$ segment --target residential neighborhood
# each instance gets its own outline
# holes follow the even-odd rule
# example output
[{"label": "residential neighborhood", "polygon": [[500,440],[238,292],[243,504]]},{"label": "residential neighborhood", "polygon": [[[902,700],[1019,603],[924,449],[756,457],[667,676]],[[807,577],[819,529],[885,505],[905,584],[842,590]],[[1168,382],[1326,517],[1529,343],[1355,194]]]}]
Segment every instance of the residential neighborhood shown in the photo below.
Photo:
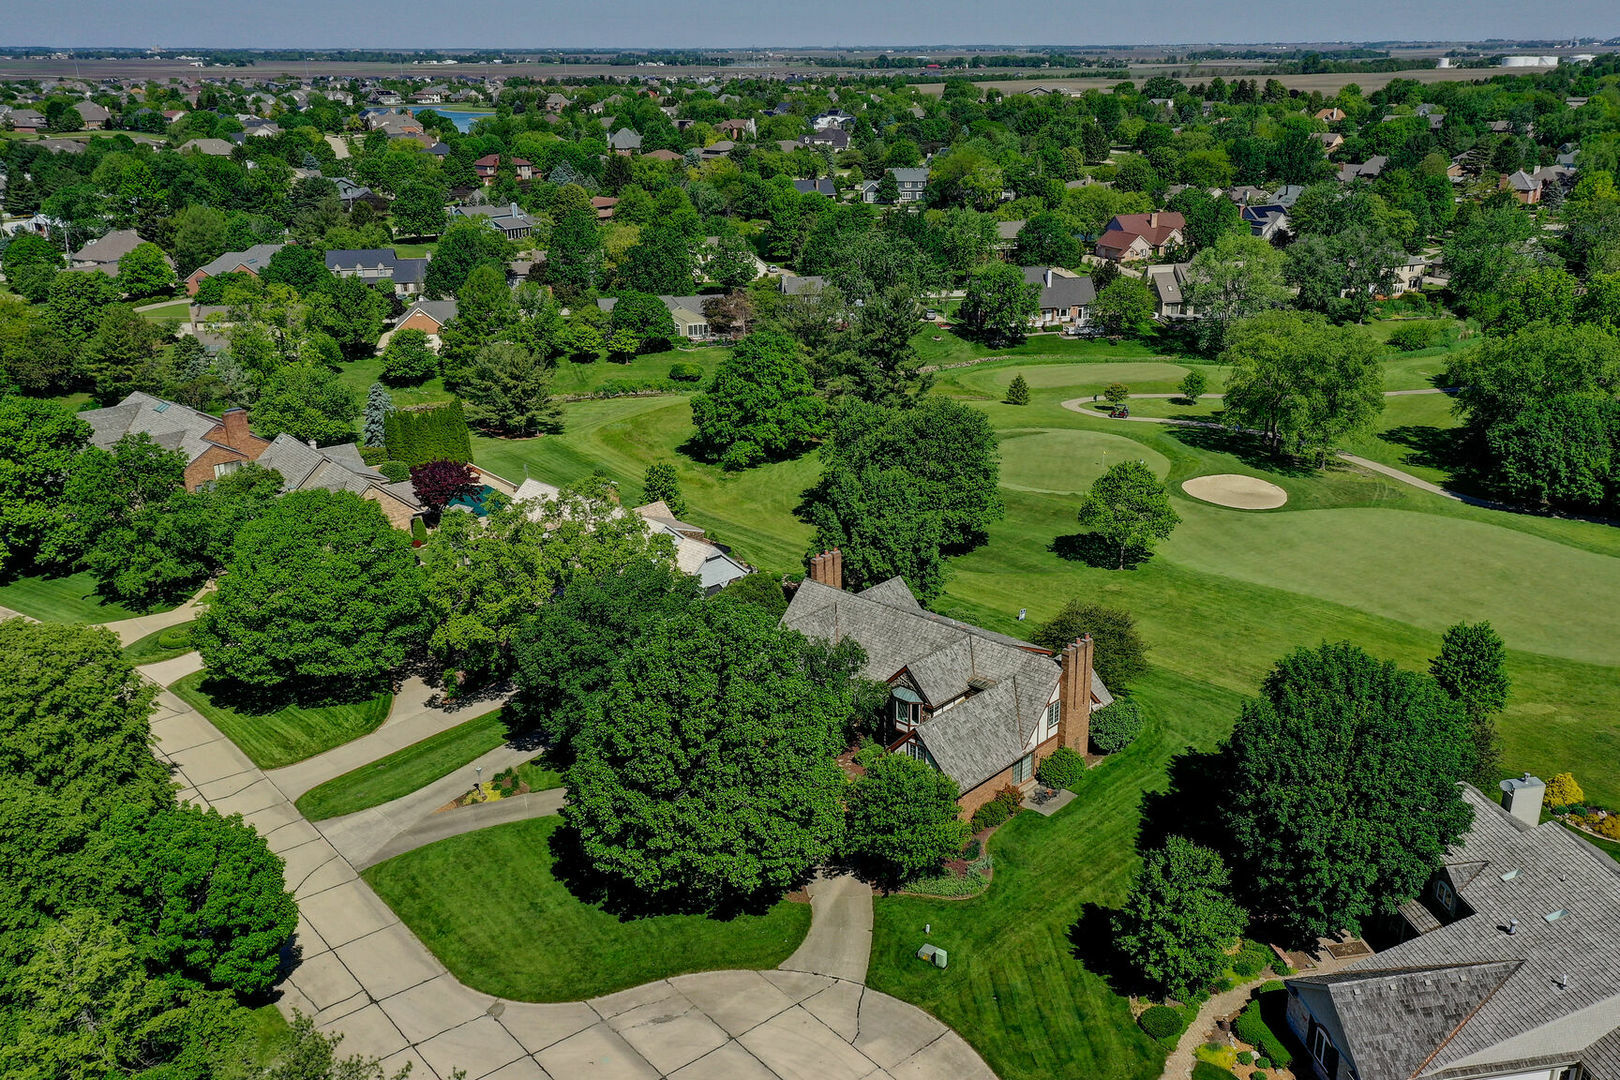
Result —
[{"label": "residential neighborhood", "polygon": [[[1088,12],[1083,36],[1130,42],[1213,35],[1222,44],[768,45],[781,37],[862,42],[889,34],[886,11],[668,12],[640,6],[536,13],[497,2],[440,17],[330,9],[377,46],[338,47],[310,13],[285,11],[259,44],[202,47],[168,12],[79,0],[68,13],[116,43],[130,17],[151,18],[150,39],[103,46],[0,46],[0,1076],[32,1080],[1620,1080],[1620,111],[1620,44],[1582,8],[1534,13],[1488,4],[1366,13],[1368,42],[1326,41],[1323,13],[1210,10]],[[1061,38],[1045,9],[935,12],[928,39]],[[264,11],[217,12],[216,40],[255,39]],[[27,37],[67,34],[55,11],[29,16]]]}]

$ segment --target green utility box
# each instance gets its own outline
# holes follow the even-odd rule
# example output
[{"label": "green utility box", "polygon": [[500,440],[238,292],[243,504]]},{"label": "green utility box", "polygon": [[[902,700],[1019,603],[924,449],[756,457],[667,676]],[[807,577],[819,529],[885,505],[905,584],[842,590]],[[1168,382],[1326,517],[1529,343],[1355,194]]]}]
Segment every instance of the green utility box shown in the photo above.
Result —
[{"label": "green utility box", "polygon": [[935,966],[944,969],[947,965],[947,951],[932,944],[925,944],[917,952],[917,957],[930,962]]}]

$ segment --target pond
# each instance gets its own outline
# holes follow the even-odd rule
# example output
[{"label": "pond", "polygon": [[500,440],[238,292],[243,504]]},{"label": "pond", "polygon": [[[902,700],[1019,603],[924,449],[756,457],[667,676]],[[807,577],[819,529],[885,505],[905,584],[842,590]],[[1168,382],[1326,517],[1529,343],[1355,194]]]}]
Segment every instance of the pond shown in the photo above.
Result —
[{"label": "pond", "polygon": [[495,111],[486,109],[472,110],[443,106],[413,106],[410,111],[414,114],[430,110],[451,119],[461,133],[467,133],[477,120],[496,115]]}]

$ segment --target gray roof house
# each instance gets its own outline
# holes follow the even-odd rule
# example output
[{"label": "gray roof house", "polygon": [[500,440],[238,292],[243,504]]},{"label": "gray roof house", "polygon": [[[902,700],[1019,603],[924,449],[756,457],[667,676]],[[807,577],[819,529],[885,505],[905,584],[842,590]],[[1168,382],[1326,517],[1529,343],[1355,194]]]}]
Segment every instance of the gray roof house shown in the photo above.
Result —
[{"label": "gray roof house", "polygon": [[639,151],[642,145],[642,138],[634,129],[623,128],[608,134],[608,144],[610,151],[627,155]]},{"label": "gray roof house", "polygon": [[286,245],[282,243],[258,244],[243,251],[228,252],[194,271],[185,279],[188,293],[195,295],[198,286],[206,278],[234,272],[246,272],[256,277],[269,263],[274,254]]},{"label": "gray roof house", "polygon": [[1088,636],[1065,649],[1061,659],[1033,644],[929,612],[920,605],[904,581],[896,577],[853,594],[842,589],[842,553],[834,550],[811,560],[811,577],[800,585],[781,622],[811,638],[835,643],[849,638],[859,643],[867,655],[862,675],[890,686],[884,739],[891,752],[903,753],[935,766],[957,783],[963,815],[971,813],[1007,785],[1030,787],[1037,762],[1062,744],[1086,752],[1091,711],[1112,703],[1111,695],[1092,670],[1092,642]]},{"label": "gray roof house", "polygon": [[390,282],[396,295],[415,295],[422,291],[429,258],[399,258],[393,249],[355,249],[351,250],[330,250],[326,252],[325,263],[329,271],[340,277],[356,277],[369,284]]},{"label": "gray roof house", "polygon": [[1410,939],[1333,974],[1288,979],[1287,1021],[1307,1048],[1309,1063],[1297,1063],[1325,1080],[1471,1080],[1492,1076],[1520,1080],[1620,1080],[1620,865],[1553,821],[1537,824],[1545,786],[1529,775],[1504,782],[1502,807],[1466,784],[1462,794],[1475,813],[1471,829],[1451,850],[1421,896],[1400,908]]},{"label": "gray roof house", "polygon": [[1156,300],[1155,317],[1162,321],[1192,317],[1196,313],[1191,305],[1186,302],[1185,293],[1189,263],[1151,264],[1145,272],[1145,279]]},{"label": "gray roof house", "polygon": [[479,219],[500,230],[511,240],[522,239],[532,234],[535,223],[520,207],[513,203],[498,205],[456,205],[450,211],[452,217]]},{"label": "gray roof house", "polygon": [[[921,201],[924,197],[929,174],[929,170],[924,166],[914,168],[892,168],[885,170],[895,178],[898,189],[898,204],[907,204]],[[866,181],[862,186],[862,198],[869,203],[878,202],[878,189],[879,181]]]},{"label": "gray roof house", "polygon": [[[134,229],[111,231],[99,238],[90,240],[71,256],[71,266],[75,269],[94,269],[114,277],[118,272],[118,260],[144,242]],[[172,270],[174,266],[173,261],[166,254],[162,257]]]},{"label": "gray roof house", "polygon": [[1040,287],[1040,312],[1034,324],[1041,327],[1084,326],[1089,319],[1090,310],[1096,299],[1096,289],[1090,277],[1077,275],[1061,267],[1028,266],[1022,268],[1025,283]]},{"label": "gray roof house", "polygon": [[216,416],[136,390],[115,405],[77,414],[92,427],[91,445],[109,450],[125,436],[146,435],[164,449],[180,452],[186,459],[184,482],[187,490],[195,491],[247,462],[256,460],[271,444],[251,433],[246,409],[234,408]]},{"label": "gray roof house", "polygon": [[354,444],[339,444],[320,449],[283,432],[276,436],[257,458],[257,463],[282,475],[285,491],[320,489],[336,491],[347,490],[378,504],[395,528],[408,529],[413,518],[422,514],[425,509],[416,496],[410,481],[391,482],[374,468],[365,464]]}]

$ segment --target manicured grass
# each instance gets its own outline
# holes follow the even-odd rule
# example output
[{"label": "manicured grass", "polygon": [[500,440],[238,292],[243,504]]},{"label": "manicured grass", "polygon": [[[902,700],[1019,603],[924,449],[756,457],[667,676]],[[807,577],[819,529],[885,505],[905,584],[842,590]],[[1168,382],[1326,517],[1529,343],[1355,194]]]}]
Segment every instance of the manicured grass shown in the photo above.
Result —
[{"label": "manicured grass", "polygon": [[809,926],[809,905],[782,901],[763,914],[719,920],[699,916],[669,915],[627,920],[576,898],[554,877],[551,839],[562,823],[554,816],[487,828],[434,843],[368,869],[362,875],[459,980],[483,992],[524,1001],[574,1001],[693,971],[774,968],[796,948]]},{"label": "manicured grass", "polygon": [[576,395],[596,392],[605,384],[612,382],[661,383],[668,380],[671,366],[678,363],[697,364],[703,371],[702,379],[689,385],[695,391],[709,380],[720,360],[729,350],[721,346],[681,347],[664,352],[639,355],[624,364],[600,359],[593,363],[576,363],[565,360],[559,362],[555,372],[553,392],[559,395]]},{"label": "manicured grass", "polygon": [[[965,1036],[1002,1080],[1036,1080],[1064,1076],[1119,1080],[1150,1080],[1160,1075],[1165,1052],[1132,1021],[1127,1000],[1111,991],[1102,977],[1075,958],[1076,949],[1096,942],[1071,941],[1071,932],[1085,904],[1115,907],[1122,901],[1137,859],[1134,848],[1142,791],[1162,787],[1165,761],[1188,745],[1209,748],[1226,729],[1237,708],[1237,695],[1158,670],[1136,688],[1149,720],[1143,734],[1132,747],[1089,772],[1077,786],[1079,798],[1050,819],[1032,813],[1019,815],[991,839],[995,877],[984,895],[964,901],[885,896],[875,902],[874,942],[868,985],[923,1007]],[[948,950],[949,967],[933,969],[914,955],[925,940]],[[1085,934],[1107,933],[1106,928],[1087,924]]]},{"label": "manicured grass", "polygon": [[[0,606],[44,622],[63,623],[104,623],[131,618],[142,613],[116,603],[106,601],[96,594],[97,582],[87,571],[63,576],[34,575],[16,578],[0,586]],[[153,611],[169,610],[173,605],[156,607]]]},{"label": "manicured grass", "polygon": [[554,789],[564,786],[563,774],[548,767],[536,759],[519,765],[515,770],[520,783],[526,784],[531,792]]},{"label": "manicured grass", "polygon": [[677,449],[693,435],[688,397],[681,395],[578,402],[565,407],[566,427],[562,434],[521,440],[473,438],[475,461],[518,483],[527,475],[560,484],[600,471],[619,483],[624,505],[640,504],[645,467],[662,459],[675,465],[689,509],[686,519],[707,529],[712,540],[734,546],[737,556],[754,565],[779,572],[799,568],[813,531],[792,516],[803,492],[819,478],[820,466],[814,454],[729,475],[714,465],[694,461]]},{"label": "manicured grass", "polygon": [[[372,384],[378,381],[382,368],[382,357],[378,355],[354,360],[343,364],[339,372],[339,380],[353,391],[357,400],[363,404]],[[436,377],[418,386],[414,387],[387,387],[396,407],[401,407],[449,400],[453,396],[444,388],[442,378]]]},{"label": "manicured grass", "polygon": [[181,300],[151,308],[140,312],[141,316],[148,321],[157,322],[169,320],[186,320],[189,316],[190,300]]},{"label": "manicured grass", "polygon": [[169,689],[195,708],[264,770],[283,767],[344,744],[377,728],[387,717],[393,696],[386,692],[360,702],[323,705],[289,705],[267,713],[246,712],[215,701],[205,683],[207,672],[198,672],[182,678]]},{"label": "manicured grass", "polygon": [[461,767],[505,742],[506,728],[498,709],[443,731],[315,787],[298,798],[295,805],[305,818],[313,821],[335,817],[380,805],[415,791]]},{"label": "manicured grass", "polygon": [[1115,345],[1105,340],[1088,340],[1066,337],[1053,333],[1032,334],[1020,345],[993,349],[959,336],[953,331],[925,325],[911,340],[925,364],[949,364],[992,357],[1050,357],[1079,362],[1104,362],[1132,359],[1156,359],[1160,357],[1151,343],[1127,339]]},{"label": "manicured grass", "polygon": [[248,1051],[253,1062],[260,1066],[267,1066],[285,1049],[291,1034],[291,1027],[276,1005],[268,1004],[250,1010],[247,1035]]},{"label": "manicured grass", "polygon": [[152,664],[184,655],[192,650],[189,635],[195,624],[194,620],[151,633],[124,647],[122,651],[124,658],[137,666]]},{"label": "manicured grass", "polygon": [[1055,494],[1082,493],[1111,466],[1126,460],[1140,460],[1161,477],[1169,472],[1169,462],[1163,455],[1128,438],[1103,432],[1068,429],[1013,430],[1001,432],[1000,446],[1002,455],[1001,483],[1004,488]]}]

